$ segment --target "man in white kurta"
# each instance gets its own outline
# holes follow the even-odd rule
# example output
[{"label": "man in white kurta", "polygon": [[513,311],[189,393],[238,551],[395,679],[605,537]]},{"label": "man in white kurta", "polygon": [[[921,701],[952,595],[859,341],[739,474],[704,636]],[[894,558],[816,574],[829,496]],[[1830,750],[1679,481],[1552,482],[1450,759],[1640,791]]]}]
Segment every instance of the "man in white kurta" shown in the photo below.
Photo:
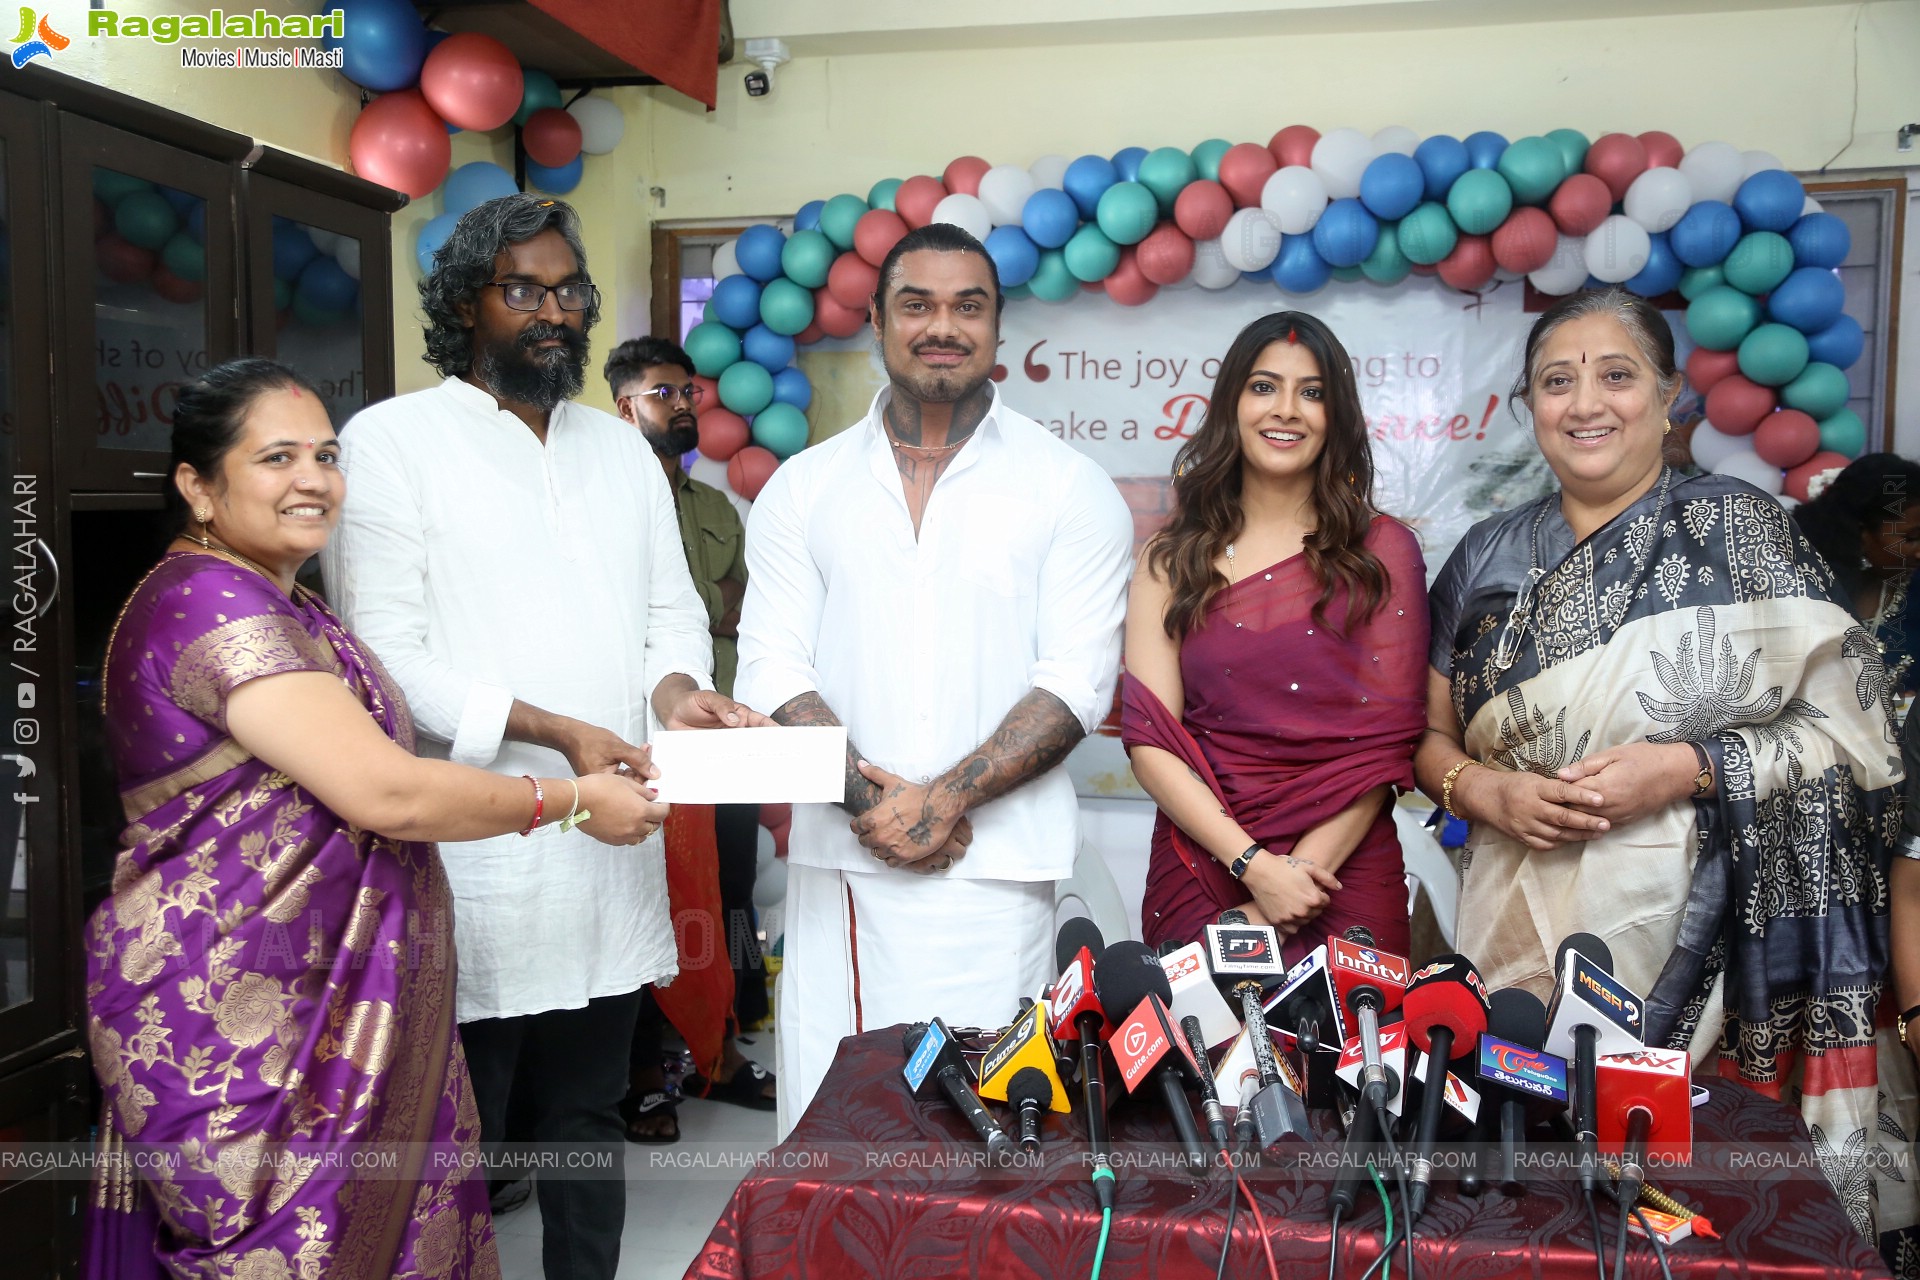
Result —
[{"label": "man in white kurta", "polygon": [[1076,793],[1059,760],[1111,709],[1132,543],[1131,516],[1113,484],[1095,464],[1001,402],[987,375],[997,343],[998,283],[984,250],[961,230],[937,225],[911,233],[882,268],[875,322],[890,380],[860,423],[783,463],[754,503],[747,529],[748,586],[742,614],[736,697],[787,724],[845,723],[851,741],[847,803],[795,806],[778,1005],[781,1135],[790,1130],[819,1088],[843,1036],[940,1015],[955,1025],[1003,1025],[1050,975],[1055,881],[1069,875],[1079,842]]}]

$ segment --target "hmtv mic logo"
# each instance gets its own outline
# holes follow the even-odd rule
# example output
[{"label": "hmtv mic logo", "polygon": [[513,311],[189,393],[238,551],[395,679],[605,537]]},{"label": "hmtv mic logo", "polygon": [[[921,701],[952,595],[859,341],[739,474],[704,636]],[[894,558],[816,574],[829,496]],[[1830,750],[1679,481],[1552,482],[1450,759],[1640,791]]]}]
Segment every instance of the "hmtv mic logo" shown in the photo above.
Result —
[{"label": "hmtv mic logo", "polygon": [[55,53],[67,49],[71,40],[52,28],[47,17],[28,7],[20,7],[19,11],[19,26],[13,42],[16,46],[11,55],[12,65],[17,69],[24,67],[33,57],[42,56],[51,59]]}]

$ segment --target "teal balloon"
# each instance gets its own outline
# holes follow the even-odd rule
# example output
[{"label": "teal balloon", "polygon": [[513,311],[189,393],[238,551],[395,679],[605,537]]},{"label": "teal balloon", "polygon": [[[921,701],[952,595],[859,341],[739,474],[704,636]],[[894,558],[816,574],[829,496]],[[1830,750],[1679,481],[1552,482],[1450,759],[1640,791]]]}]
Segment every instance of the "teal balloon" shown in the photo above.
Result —
[{"label": "teal balloon", "polygon": [[1159,215],[1159,207],[1154,193],[1141,182],[1118,182],[1102,193],[1097,204],[1096,219],[1099,229],[1108,240],[1118,245],[1136,244],[1151,232]]},{"label": "teal balloon", "polygon": [[[1419,206],[1398,223],[1398,246],[1411,263],[1419,265],[1434,265],[1451,253],[1457,243],[1458,231],[1447,207],[1430,200]],[[1469,173],[1490,171],[1469,170]],[[1497,174],[1492,174],[1496,181],[1500,181]]]},{"label": "teal balloon", "polygon": [[794,405],[773,402],[755,416],[751,424],[751,431],[753,442],[767,449],[783,461],[804,449],[808,443],[809,425],[805,414]]},{"label": "teal balloon", "polygon": [[[1095,283],[1105,279],[1117,267],[1120,257],[1120,248],[1097,226],[1090,223],[1082,226],[1061,250],[1067,269],[1075,279],[1088,283]],[[1035,279],[1028,282],[1039,294],[1037,270]]]},{"label": "teal balloon", "polygon": [[767,369],[751,360],[743,359],[727,367],[718,377],[718,392],[721,402],[726,408],[744,416],[758,414],[772,402],[774,391],[773,376]]},{"label": "teal balloon", "polygon": [[1760,305],[1753,297],[1726,285],[1719,285],[1705,291],[1691,301],[1686,314],[1688,331],[1698,346],[1717,351],[1736,350],[1760,320]]},{"label": "teal balloon", "polygon": [[867,202],[870,209],[882,209],[891,212],[895,211],[895,196],[904,180],[896,178],[887,178],[875,183],[868,193]]},{"label": "teal balloon", "polygon": [[1033,296],[1030,287],[1025,284],[1004,288],[1003,293],[1008,300],[1022,300]]},{"label": "teal balloon", "polygon": [[523,68],[523,95],[521,103],[513,118],[514,125],[524,126],[536,111],[546,108],[562,108],[562,98],[558,85],[548,72],[532,68]]},{"label": "teal balloon", "polygon": [[853,248],[854,228],[860,217],[870,209],[867,202],[856,195],[840,194],[827,201],[820,214],[819,229],[840,251]]},{"label": "teal balloon", "polygon": [[1373,250],[1358,268],[1365,278],[1377,284],[1390,285],[1399,283],[1411,273],[1412,262],[1400,246],[1399,223],[1381,223],[1378,237]]},{"label": "teal balloon", "polygon": [[1761,385],[1779,387],[1791,382],[1807,367],[1809,356],[1806,336],[1790,326],[1776,323],[1760,324],[1742,339],[1738,348],[1738,361],[1741,372],[1750,380]]},{"label": "teal balloon", "polygon": [[1138,181],[1153,193],[1162,215],[1171,215],[1176,200],[1182,189],[1197,178],[1198,172],[1194,160],[1186,151],[1173,147],[1162,147],[1153,151],[1141,162]]},{"label": "teal balloon", "polygon": [[1779,396],[1783,405],[1800,410],[1817,420],[1829,418],[1847,405],[1851,390],[1846,374],[1833,364],[1812,360],[1794,379],[1782,387]]},{"label": "teal balloon", "polygon": [[1545,137],[1560,150],[1564,174],[1569,176],[1582,171],[1585,157],[1590,147],[1590,140],[1580,131],[1569,128],[1561,128],[1549,132]]},{"label": "teal balloon", "polygon": [[96,167],[93,172],[92,192],[110,207],[126,196],[136,192],[153,191],[153,185],[147,181],[118,171]]},{"label": "teal balloon", "polygon": [[159,250],[171,239],[179,228],[179,217],[171,204],[155,191],[150,189],[126,194],[113,208],[115,228],[121,236],[132,243],[146,249]]},{"label": "teal balloon", "polygon": [[1726,284],[1724,272],[1721,266],[1717,264],[1712,266],[1691,268],[1684,272],[1677,287],[1678,292],[1690,302],[1712,289]]},{"label": "teal balloon", "polygon": [[1041,251],[1035,273],[1024,287],[1029,290],[1032,296],[1043,301],[1059,302],[1070,298],[1078,291],[1080,282],[1066,264],[1064,249],[1047,249]]},{"label": "teal balloon", "polygon": [[1839,453],[1849,458],[1856,458],[1864,451],[1866,444],[1866,431],[1865,424],[1854,411],[1848,408],[1843,408],[1819,423],[1821,449]]},{"label": "teal balloon", "polygon": [[339,324],[348,319],[348,312],[327,309],[316,306],[306,298],[296,291],[292,305],[292,310],[295,318],[299,323],[312,328],[328,328]]},{"label": "teal balloon", "polygon": [[825,285],[830,269],[839,252],[831,240],[819,230],[795,231],[786,241],[781,253],[780,262],[784,275],[796,283],[808,289],[816,289]]},{"label": "teal balloon", "polygon": [[1454,183],[1447,196],[1446,209],[1459,230],[1471,234],[1489,234],[1505,220],[1513,206],[1513,190],[1499,172],[1492,169],[1470,169]]},{"label": "teal balloon", "polygon": [[701,376],[717,378],[729,367],[741,359],[742,350],[740,337],[735,331],[715,321],[703,321],[687,333],[683,346]]},{"label": "teal balloon", "polygon": [[1331,275],[1334,280],[1346,283],[1357,282],[1365,277],[1361,266],[1352,266],[1331,268]]},{"label": "teal balloon", "polygon": [[206,274],[206,260],[204,247],[183,232],[176,234],[167,241],[161,252],[161,261],[166,268],[183,279],[191,281],[203,281]]},{"label": "teal balloon", "polygon": [[1231,143],[1223,139],[1214,138],[1204,141],[1196,146],[1191,153],[1197,177],[1211,181],[1218,181],[1221,157],[1231,148]]},{"label": "teal balloon", "polygon": [[1511,188],[1511,199],[1523,205],[1536,205],[1545,201],[1568,175],[1560,147],[1545,137],[1529,136],[1514,141],[1501,155],[1496,170]]},{"label": "teal balloon", "polygon": [[1796,262],[1791,245],[1784,236],[1768,231],[1758,231],[1742,236],[1720,266],[1727,284],[1756,297],[1771,291],[1791,273]]},{"label": "teal balloon", "polygon": [[814,316],[814,300],[811,292],[792,280],[778,276],[764,287],[760,301],[761,321],[773,332],[788,336],[796,335],[808,327]]}]

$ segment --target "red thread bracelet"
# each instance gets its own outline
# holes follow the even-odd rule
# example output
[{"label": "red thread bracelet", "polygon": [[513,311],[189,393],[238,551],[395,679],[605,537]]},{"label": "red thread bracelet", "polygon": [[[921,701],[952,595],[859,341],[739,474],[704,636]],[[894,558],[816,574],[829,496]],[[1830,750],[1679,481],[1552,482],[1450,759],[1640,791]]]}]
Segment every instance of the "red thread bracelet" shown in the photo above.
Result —
[{"label": "red thread bracelet", "polygon": [[535,807],[532,818],[527,828],[518,833],[522,838],[530,835],[541,823],[544,807],[544,796],[543,789],[538,779],[530,775],[521,775],[533,785],[535,800]]}]

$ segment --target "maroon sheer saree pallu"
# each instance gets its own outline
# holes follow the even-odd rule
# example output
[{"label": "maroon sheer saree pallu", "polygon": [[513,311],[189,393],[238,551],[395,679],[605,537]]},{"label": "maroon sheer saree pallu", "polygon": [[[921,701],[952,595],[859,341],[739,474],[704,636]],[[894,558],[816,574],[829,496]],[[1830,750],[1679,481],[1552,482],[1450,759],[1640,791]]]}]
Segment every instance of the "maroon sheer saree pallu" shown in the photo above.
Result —
[{"label": "maroon sheer saree pallu", "polygon": [[[1128,675],[1123,686],[1123,743],[1165,749],[1197,774],[1249,835],[1275,853],[1287,853],[1302,836],[1381,784],[1412,788],[1412,752],[1424,727],[1427,638],[1424,564],[1414,534],[1384,515],[1375,519],[1366,542],[1390,574],[1389,596],[1368,621],[1350,620],[1346,591],[1338,589],[1319,619],[1312,614],[1321,589],[1302,554],[1252,574],[1216,595],[1201,627],[1184,638],[1180,651],[1185,713],[1176,717],[1139,681]],[[1366,924],[1382,947],[1404,954],[1408,945],[1407,889],[1391,812],[1384,809],[1337,874],[1343,886],[1325,911],[1286,941],[1285,954],[1290,961],[1353,924]],[[1245,905],[1252,896],[1208,853],[1161,813],[1156,817],[1143,909],[1146,942],[1193,940],[1222,910]]]},{"label": "maroon sheer saree pallu", "polygon": [[230,1276],[240,1280],[341,1280],[392,1276],[495,1277],[499,1272],[484,1180],[474,1175],[479,1122],[453,1022],[452,904],[435,848],[356,830],[287,776],[250,755],[225,732],[226,695],[248,679],[313,670],[339,677],[397,743],[411,751],[414,727],[398,689],[317,598],[300,590],[292,601],[252,568],[209,555],[167,556],[133,594],[116,627],[102,679],[107,725],[129,821],[111,895],[90,921],[87,992],[92,1059],[107,1100],[102,1143],[131,1157],[96,1183],[88,1246],[88,1275]]}]

